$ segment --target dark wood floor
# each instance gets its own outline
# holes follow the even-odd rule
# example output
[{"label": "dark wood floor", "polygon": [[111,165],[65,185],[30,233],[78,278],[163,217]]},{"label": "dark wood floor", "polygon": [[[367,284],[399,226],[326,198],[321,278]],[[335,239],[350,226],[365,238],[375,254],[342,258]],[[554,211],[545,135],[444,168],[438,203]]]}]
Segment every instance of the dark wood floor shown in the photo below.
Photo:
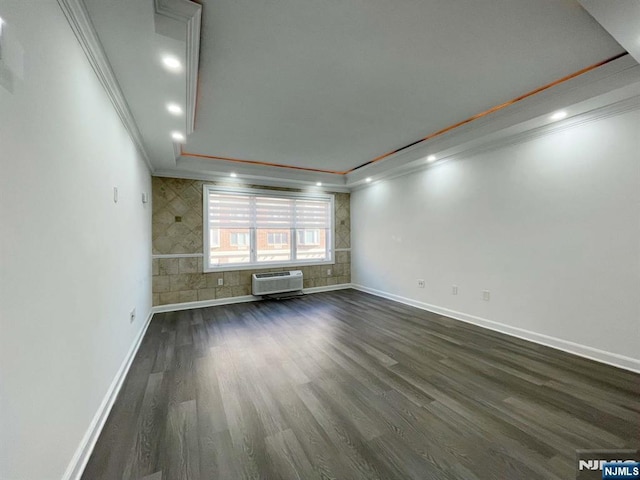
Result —
[{"label": "dark wood floor", "polygon": [[171,480],[192,479],[434,479],[565,480],[575,478],[576,448],[640,448],[640,376],[349,289],[289,300],[240,304],[155,315],[82,479]]}]

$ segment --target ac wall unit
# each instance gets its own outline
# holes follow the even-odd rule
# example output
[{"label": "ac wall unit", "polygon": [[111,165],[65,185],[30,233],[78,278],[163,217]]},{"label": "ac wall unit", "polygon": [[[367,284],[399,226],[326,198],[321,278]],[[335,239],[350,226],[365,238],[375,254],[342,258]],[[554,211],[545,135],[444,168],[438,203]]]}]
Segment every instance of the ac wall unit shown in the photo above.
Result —
[{"label": "ac wall unit", "polygon": [[303,273],[299,270],[294,271],[274,272],[252,274],[252,295],[259,296],[280,293],[300,291],[303,287]]}]

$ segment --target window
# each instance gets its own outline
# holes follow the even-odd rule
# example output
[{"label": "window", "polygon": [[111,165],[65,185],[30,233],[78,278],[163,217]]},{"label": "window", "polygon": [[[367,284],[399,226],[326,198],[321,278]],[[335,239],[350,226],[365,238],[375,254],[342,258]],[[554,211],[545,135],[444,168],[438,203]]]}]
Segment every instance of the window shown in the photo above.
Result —
[{"label": "window", "polygon": [[320,231],[318,230],[312,230],[306,229],[304,230],[298,230],[297,235],[298,233],[298,241],[297,239],[299,245],[319,245]]},{"label": "window", "polygon": [[[250,247],[250,237],[248,232],[231,232],[230,235],[230,240],[229,242],[230,246],[241,247]],[[211,246],[214,246],[213,242]]]},{"label": "window", "polygon": [[210,229],[210,237],[209,235],[210,243],[211,247],[214,248],[220,247],[220,230],[218,229]]},{"label": "window", "polygon": [[268,232],[267,235],[267,243],[269,246],[273,246],[280,245],[278,246],[289,244],[288,236],[288,232]]},{"label": "window", "polygon": [[204,185],[204,221],[206,270],[211,271],[242,267],[328,263],[332,262],[333,240],[333,196],[246,189],[225,188]]}]

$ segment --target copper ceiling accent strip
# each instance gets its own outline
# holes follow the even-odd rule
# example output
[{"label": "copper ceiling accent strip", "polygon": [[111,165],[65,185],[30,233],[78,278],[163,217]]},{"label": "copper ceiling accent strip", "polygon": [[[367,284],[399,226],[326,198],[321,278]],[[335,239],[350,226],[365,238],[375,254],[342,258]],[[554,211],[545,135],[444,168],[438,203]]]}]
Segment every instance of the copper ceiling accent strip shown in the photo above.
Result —
[{"label": "copper ceiling accent strip", "polygon": [[[200,83],[201,78],[200,75],[200,69],[202,53],[202,49],[199,47],[198,56],[198,70],[196,73],[196,84],[195,101],[193,117],[193,131],[195,131],[197,127],[198,109],[199,103]],[[202,26],[204,15],[204,6],[201,0],[190,0],[201,6],[201,23],[199,43],[202,44],[203,30]],[[181,149],[182,152],[182,146]]]},{"label": "copper ceiling accent strip", "polygon": [[628,54],[628,52],[624,52],[615,56],[584,68],[578,71],[531,91],[517,97],[513,99],[484,111],[455,124],[430,134],[423,138],[400,148],[384,154],[345,172],[350,173],[365,166],[372,164],[415,145],[442,135],[461,126],[468,124],[478,119],[505,108],[523,100],[588,72],[618,59]]},{"label": "copper ceiling accent strip", "polygon": [[336,174],[343,175],[348,172],[336,171],[294,166],[259,161],[231,158],[227,157],[215,156],[186,152],[181,148],[180,155],[182,156],[226,161],[240,163],[263,166],[267,166],[274,167],[308,171],[319,173]]},{"label": "copper ceiling accent strip", "polygon": [[[584,68],[526,93],[504,103],[497,105],[455,124],[449,126],[428,135],[407,145],[379,156],[351,169],[343,171],[328,170],[294,166],[253,160],[240,159],[208,155],[185,152],[181,146],[180,152],[181,156],[218,160],[262,166],[266,166],[321,173],[341,175],[346,175],[368,165],[375,163],[418,144],[442,135],[455,129],[515,104],[525,99],[568,81],[590,71],[614,61],[628,54],[628,52],[624,52],[610,58]],[[196,95],[196,117],[198,108],[198,95]],[[200,90],[200,78],[198,74],[198,82],[197,89]]]},{"label": "copper ceiling accent strip", "polygon": [[199,104],[200,82],[200,75],[198,71],[197,75],[196,86],[196,95],[194,108],[193,121],[193,131],[195,131],[197,127],[198,109]]}]

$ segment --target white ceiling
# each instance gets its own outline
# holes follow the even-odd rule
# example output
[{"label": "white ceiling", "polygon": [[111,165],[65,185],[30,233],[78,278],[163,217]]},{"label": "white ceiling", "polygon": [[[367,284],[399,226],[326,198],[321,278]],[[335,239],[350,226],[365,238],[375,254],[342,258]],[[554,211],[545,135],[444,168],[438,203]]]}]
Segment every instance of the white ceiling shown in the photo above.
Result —
[{"label": "white ceiling", "polygon": [[184,74],[168,74],[161,66],[161,55],[172,54],[184,59],[185,55],[185,42],[155,33],[154,10],[154,0],[83,0],[99,37],[141,133],[151,162],[155,167],[168,167],[175,166],[174,150],[169,132],[176,130],[185,131],[185,119],[167,115],[166,102],[177,102],[184,106],[186,95],[186,84]]},{"label": "white ceiling", "polygon": [[617,0],[613,2],[605,0],[580,0],[581,5],[634,57],[636,61],[640,62],[640,1],[636,0]]},{"label": "white ceiling", "polygon": [[[184,152],[201,155],[176,157],[169,133],[174,130],[187,131],[186,119],[171,117],[164,109],[168,100],[187,105],[186,72],[175,74],[164,71],[159,62],[162,53],[173,53],[186,62],[186,42],[158,34],[154,0],[83,0],[141,132],[153,166],[164,174],[186,170],[207,175],[232,172],[277,180],[322,181],[338,185],[348,184],[349,177],[217,160],[205,157],[224,157],[320,170],[346,171],[485,110],[625,51],[576,0],[402,0],[349,0],[317,2],[302,0],[272,0],[266,3],[247,0],[203,0],[195,128],[183,146]],[[393,155],[379,164],[393,167]]]}]

